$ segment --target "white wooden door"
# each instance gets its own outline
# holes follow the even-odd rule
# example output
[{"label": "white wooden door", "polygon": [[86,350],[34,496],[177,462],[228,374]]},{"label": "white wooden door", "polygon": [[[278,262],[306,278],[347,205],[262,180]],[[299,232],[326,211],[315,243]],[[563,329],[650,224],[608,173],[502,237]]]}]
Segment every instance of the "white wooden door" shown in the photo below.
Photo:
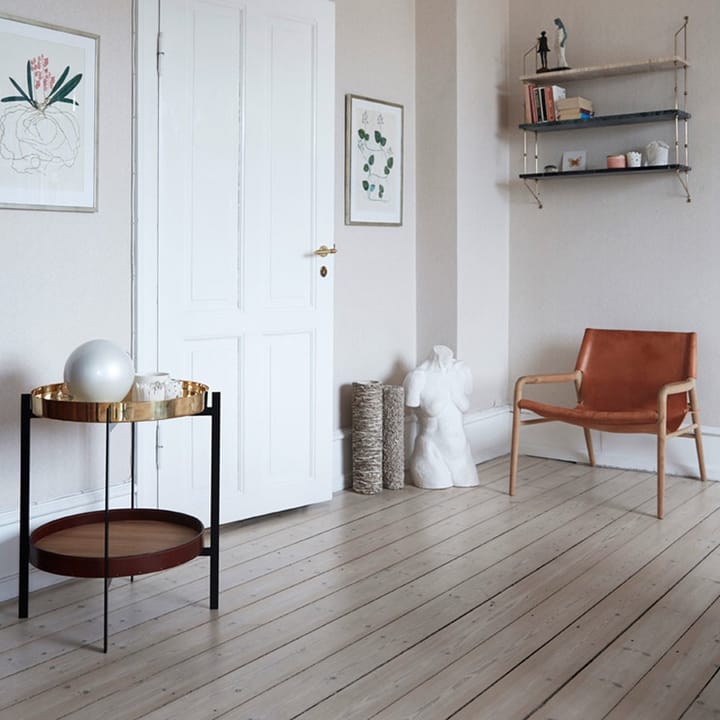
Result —
[{"label": "white wooden door", "polygon": [[[334,5],[328,0],[160,0],[158,284],[158,367],[176,376],[205,382],[222,393],[221,522],[225,522],[325,500],[331,493],[332,259],[315,256],[316,247],[333,244],[334,44]],[[187,511],[208,521],[209,421],[184,419],[159,423],[158,505]]]}]

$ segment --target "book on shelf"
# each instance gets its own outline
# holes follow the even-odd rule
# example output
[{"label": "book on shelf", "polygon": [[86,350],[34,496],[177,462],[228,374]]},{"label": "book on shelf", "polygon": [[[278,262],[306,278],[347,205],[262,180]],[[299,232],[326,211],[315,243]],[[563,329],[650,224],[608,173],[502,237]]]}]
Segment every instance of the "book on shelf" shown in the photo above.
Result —
[{"label": "book on shelf", "polygon": [[561,110],[558,112],[557,119],[559,121],[571,120],[580,119],[589,119],[594,116],[594,112],[581,109],[575,110]]},{"label": "book on shelf", "polygon": [[591,100],[580,96],[576,96],[572,97],[566,97],[557,101],[556,104],[558,110],[574,110],[581,109],[588,112],[593,111],[593,104]]},{"label": "book on shelf", "polygon": [[555,85],[551,86],[539,86],[529,83],[525,87],[525,122],[530,123],[547,122],[557,120],[557,102],[565,97],[566,92],[564,88]]},{"label": "book on shelf", "polygon": [[534,85],[531,83],[527,83],[524,87],[524,100],[525,122],[526,123],[530,124],[534,122],[534,117],[536,116],[534,108]]}]

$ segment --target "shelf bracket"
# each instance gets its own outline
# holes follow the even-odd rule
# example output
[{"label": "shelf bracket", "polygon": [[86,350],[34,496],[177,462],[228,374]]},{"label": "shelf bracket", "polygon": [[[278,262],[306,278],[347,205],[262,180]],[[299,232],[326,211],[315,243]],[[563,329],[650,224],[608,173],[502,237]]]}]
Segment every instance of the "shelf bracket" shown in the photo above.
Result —
[{"label": "shelf bracket", "polygon": [[691,195],[689,190],[689,186],[688,182],[687,173],[685,173],[680,170],[676,171],[676,175],[686,194],[686,202],[689,203],[691,202]]},{"label": "shelf bracket", "polygon": [[538,180],[534,180],[532,185],[527,180],[523,180],[524,185],[533,197],[537,203],[538,209],[542,209],[543,207],[542,199],[539,191],[539,187]]}]

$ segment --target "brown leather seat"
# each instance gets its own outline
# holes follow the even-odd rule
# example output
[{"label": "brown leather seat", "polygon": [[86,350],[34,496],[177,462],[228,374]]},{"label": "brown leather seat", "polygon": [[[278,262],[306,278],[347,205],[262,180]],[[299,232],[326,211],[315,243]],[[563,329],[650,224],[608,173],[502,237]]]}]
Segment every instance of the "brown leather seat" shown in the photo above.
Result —
[{"label": "brown leather seat", "polygon": [[[590,429],[621,433],[651,433],[657,436],[658,503],[657,514],[660,519],[663,515],[665,442],[668,437],[681,436],[695,438],[701,480],[705,480],[705,472],[700,424],[695,391],[697,340],[696,333],[586,329],[574,371],[570,373],[524,376],[515,383],[509,495],[515,494],[520,425],[557,421],[578,425],[584,429],[590,464],[595,465]],[[578,403],[573,407],[564,407],[535,401],[522,396],[525,385],[556,382],[575,382]],[[523,410],[533,412],[538,418],[524,420],[520,417]],[[680,427],[689,412],[690,424]]]}]

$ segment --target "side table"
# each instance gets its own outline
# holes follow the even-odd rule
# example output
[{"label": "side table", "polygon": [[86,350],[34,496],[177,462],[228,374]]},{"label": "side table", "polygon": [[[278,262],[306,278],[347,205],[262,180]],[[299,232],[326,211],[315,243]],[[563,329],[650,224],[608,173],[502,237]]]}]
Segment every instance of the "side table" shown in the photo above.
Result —
[{"label": "side table", "polygon": [[[29,564],[47,572],[74,577],[95,577],[104,579],[104,610],[103,653],[108,651],[108,591],[110,578],[137,575],[166,569],[185,563],[201,554],[210,558],[209,609],[217,609],[219,601],[220,392],[212,392],[212,405],[207,406],[208,386],[185,380],[180,382],[182,391],[179,397],[162,401],[133,401],[97,403],[73,401],[63,383],[39,387],[21,396],[21,443],[18,617],[28,618],[29,588]],[[182,513],[159,509],[134,507],[136,422],[158,421],[187,416],[202,416],[211,418],[210,515],[210,545],[204,546],[204,526],[198,518]],[[69,515],[44,524],[30,532],[30,493],[31,421],[36,418],[105,424],[105,510]],[[110,459],[110,431],[116,423],[131,423],[131,499],[129,508],[109,509]]]}]

